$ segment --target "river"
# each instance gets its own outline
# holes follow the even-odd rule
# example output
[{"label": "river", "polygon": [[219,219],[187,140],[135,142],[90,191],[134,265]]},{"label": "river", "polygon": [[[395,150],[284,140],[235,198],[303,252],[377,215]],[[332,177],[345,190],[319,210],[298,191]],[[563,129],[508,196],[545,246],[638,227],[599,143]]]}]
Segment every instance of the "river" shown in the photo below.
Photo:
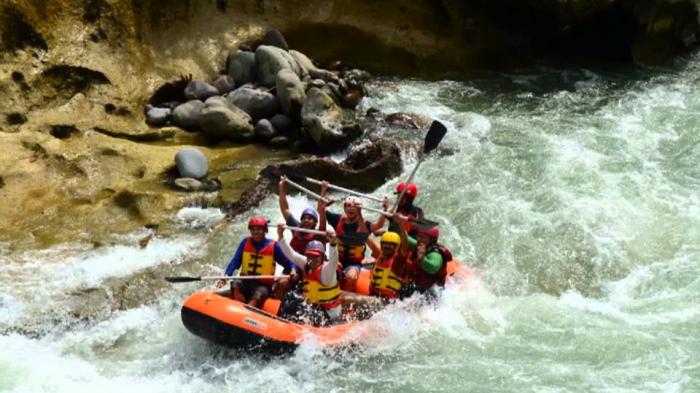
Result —
[{"label": "river", "polygon": [[[15,253],[0,245],[0,392],[301,392],[320,391],[343,392],[700,392],[700,123],[700,56],[695,55],[664,68],[541,65],[525,71],[481,76],[462,82],[383,78],[374,83],[361,108],[376,107],[386,113],[398,111],[415,112],[444,122],[450,130],[438,150],[424,161],[414,181],[420,186],[416,203],[441,224],[441,239],[462,262],[480,270],[480,284],[449,286],[438,306],[413,313],[406,304],[393,305],[370,321],[381,331],[373,341],[332,354],[306,342],[290,357],[267,359],[217,347],[189,334],[180,323],[179,308],[183,299],[204,284],[162,285],[159,274],[217,274],[222,272],[239,239],[246,234],[244,217],[212,235],[208,230],[222,215],[214,209],[186,208],[173,217],[170,229],[154,237],[144,249],[135,244],[147,231],[115,238],[109,245],[66,244],[49,249]],[[373,134],[420,141],[423,133],[379,128]],[[270,197],[255,212],[278,220],[277,200]],[[297,195],[290,202],[297,213],[309,200]],[[393,179],[374,194],[388,195],[399,179]],[[408,154],[404,177],[417,159]],[[132,283],[115,287],[115,279]],[[87,307],[87,316],[74,310]]]}]

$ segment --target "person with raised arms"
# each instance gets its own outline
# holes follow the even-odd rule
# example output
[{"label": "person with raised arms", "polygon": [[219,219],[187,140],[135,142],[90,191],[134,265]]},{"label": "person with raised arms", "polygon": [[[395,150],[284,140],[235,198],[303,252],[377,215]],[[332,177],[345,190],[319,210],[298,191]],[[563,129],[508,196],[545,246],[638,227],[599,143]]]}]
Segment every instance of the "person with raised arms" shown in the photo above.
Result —
[{"label": "person with raised arms", "polygon": [[302,284],[303,302],[299,302],[294,299],[285,298],[279,317],[295,319],[300,319],[308,318],[312,324],[319,326],[328,325],[340,319],[342,315],[342,310],[337,268],[339,263],[336,236],[330,231],[327,236],[329,250],[327,259],[324,244],[316,239],[308,242],[304,254],[299,253],[292,249],[284,240],[284,224],[278,224],[277,228],[279,243],[286,257],[302,270]]},{"label": "person with raised arms", "polygon": [[[248,227],[250,234],[241,241],[233,257],[225,270],[225,275],[230,276],[240,267],[240,276],[271,276],[275,274],[276,263],[282,265],[284,274],[288,274],[294,278],[297,274],[295,268],[285,255],[276,240],[265,238],[268,230],[268,221],[262,216],[252,216],[248,222]],[[273,286],[278,284],[271,278],[263,279],[233,280],[231,284],[232,290],[232,298],[260,309],[272,292]],[[221,289],[225,284],[226,280],[218,280],[215,285]]]},{"label": "person with raised arms", "polygon": [[[319,229],[325,231],[327,224],[331,225],[339,239],[338,244],[339,259],[342,267],[342,279],[341,288],[348,291],[355,291],[356,284],[365,255],[367,245],[369,245],[375,258],[379,256],[380,250],[375,241],[368,237],[366,243],[358,244],[348,244],[341,236],[346,233],[374,233],[382,229],[385,219],[384,215],[380,215],[375,223],[365,220],[362,215],[362,204],[359,198],[350,195],[344,200],[344,214],[338,214],[326,211],[326,194],[328,187],[328,183],[324,181],[321,188],[321,197],[318,202],[319,220]],[[384,210],[388,209],[388,201],[384,200]]]},{"label": "person with raised arms", "polygon": [[[406,187],[406,182],[401,182],[396,186],[395,194],[400,195],[403,193],[399,201],[396,213],[401,215],[409,219],[418,220],[423,220],[424,216],[422,209],[414,204],[414,200],[416,197],[418,192],[418,188],[416,184],[410,182]],[[412,224],[410,220],[402,220],[402,224],[407,231],[408,235],[415,238],[417,233],[416,226]],[[388,230],[394,232],[398,232],[397,221],[391,219]]]}]

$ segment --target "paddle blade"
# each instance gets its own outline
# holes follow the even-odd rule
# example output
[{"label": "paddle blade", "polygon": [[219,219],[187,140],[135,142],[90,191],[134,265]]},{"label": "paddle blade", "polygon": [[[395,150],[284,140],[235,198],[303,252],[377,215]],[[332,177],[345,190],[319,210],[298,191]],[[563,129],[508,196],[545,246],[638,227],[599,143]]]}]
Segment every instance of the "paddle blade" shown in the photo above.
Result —
[{"label": "paddle blade", "polygon": [[423,153],[427,154],[436,148],[439,144],[445,135],[447,131],[446,127],[442,123],[438,121],[433,121],[428,132],[427,133],[425,139]]},{"label": "paddle blade", "polygon": [[279,168],[282,173],[289,179],[294,182],[302,182],[306,181],[306,177],[303,172],[299,169],[286,164],[281,164]]},{"label": "paddle blade", "polygon": [[439,223],[438,222],[426,219],[422,219],[418,220],[410,220],[413,225],[414,226],[419,230],[427,230],[439,225]]},{"label": "paddle blade", "polygon": [[349,232],[338,235],[338,239],[340,239],[345,245],[350,246],[357,246],[365,244],[370,234],[362,232]]},{"label": "paddle blade", "polygon": [[172,283],[179,283],[186,282],[201,281],[201,277],[195,277],[181,276],[179,277],[165,277],[165,280]]},{"label": "paddle blade", "polygon": [[268,165],[268,166],[262,169],[259,174],[265,178],[275,181],[279,181],[281,176],[283,175],[279,168],[272,165]]}]

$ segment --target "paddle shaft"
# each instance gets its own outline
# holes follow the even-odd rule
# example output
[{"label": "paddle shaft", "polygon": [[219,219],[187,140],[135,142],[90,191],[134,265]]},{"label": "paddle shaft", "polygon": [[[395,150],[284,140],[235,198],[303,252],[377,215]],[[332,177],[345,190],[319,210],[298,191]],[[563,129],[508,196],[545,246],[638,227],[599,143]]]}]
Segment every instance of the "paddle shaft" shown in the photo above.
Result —
[{"label": "paddle shaft", "polygon": [[[366,194],[349,189],[343,187],[328,183],[328,187],[332,189],[350,194],[361,197],[379,202],[383,202],[383,199],[372,195]],[[306,176],[306,181],[315,184],[319,185],[323,185],[323,182],[319,180],[307,177]]]},{"label": "paddle shaft", "polygon": [[219,280],[245,280],[266,279],[287,278],[291,277],[288,275],[261,275],[257,276],[204,276],[200,277],[200,281]]},{"label": "paddle shaft", "polygon": [[311,196],[315,197],[317,199],[322,199],[327,203],[330,201],[326,198],[323,198],[320,194],[316,193],[285,177],[287,183],[288,183],[299,190],[305,192]]},{"label": "paddle shaft", "polygon": [[[318,194],[302,186],[297,183],[287,179],[288,183],[301,191],[305,192],[311,196],[317,199],[324,199],[328,203],[328,198],[323,198]],[[373,212],[377,213],[382,214],[390,218],[392,214],[382,210],[374,208],[368,207],[361,207],[364,209]],[[314,232],[308,232],[311,233],[315,233],[325,235],[325,232],[318,231]],[[310,230],[301,230],[302,228],[296,229],[295,227],[294,230],[307,231],[312,231]]]},{"label": "paddle shaft", "polygon": [[408,188],[408,186],[416,173],[419,167],[426,155],[425,154],[421,154],[414,168],[407,179],[404,183],[404,187],[398,196],[392,209],[392,213],[396,213],[398,209],[400,202]]}]

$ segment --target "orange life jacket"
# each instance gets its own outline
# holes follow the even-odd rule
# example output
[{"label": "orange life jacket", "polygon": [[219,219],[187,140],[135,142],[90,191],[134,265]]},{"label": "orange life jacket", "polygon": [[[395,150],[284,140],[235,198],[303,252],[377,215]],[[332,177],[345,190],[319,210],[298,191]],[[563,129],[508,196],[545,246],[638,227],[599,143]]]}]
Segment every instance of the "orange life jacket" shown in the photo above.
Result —
[{"label": "orange life jacket", "polygon": [[[252,238],[248,238],[244,246],[242,257],[242,263],[240,271],[240,276],[274,275],[275,273],[276,264],[274,260],[274,250],[276,242],[274,240],[270,240],[267,245],[258,251],[255,248],[253,244]],[[259,282],[267,284],[272,284],[274,280],[272,279],[260,279]]]}]

